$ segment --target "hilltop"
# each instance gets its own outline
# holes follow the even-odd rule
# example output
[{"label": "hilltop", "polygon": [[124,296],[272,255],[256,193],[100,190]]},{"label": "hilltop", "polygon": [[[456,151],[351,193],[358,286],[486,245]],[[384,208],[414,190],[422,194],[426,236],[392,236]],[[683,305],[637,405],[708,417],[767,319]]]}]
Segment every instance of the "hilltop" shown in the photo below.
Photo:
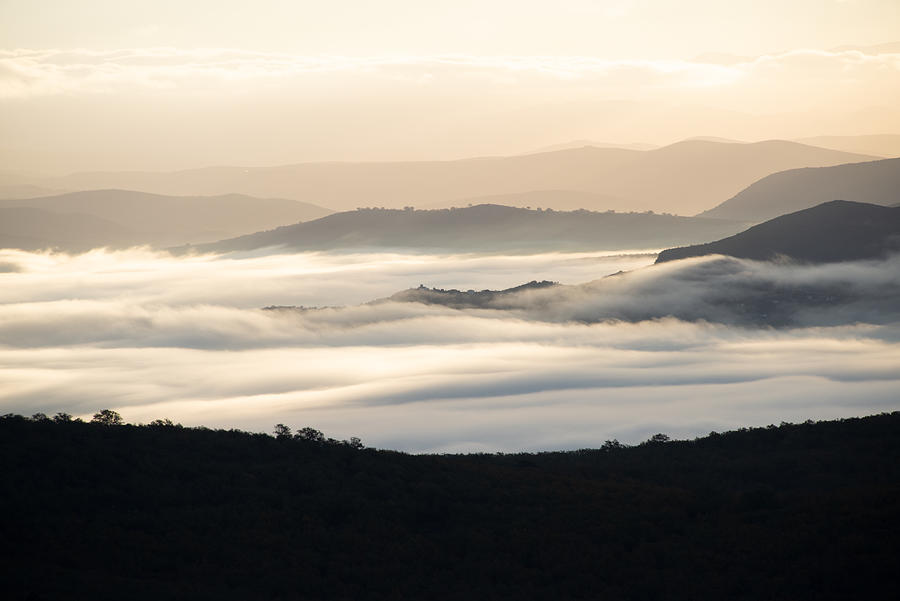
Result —
[{"label": "hilltop", "polygon": [[308,426],[292,438],[290,428],[280,427],[278,439],[264,434],[182,427],[162,420],[148,426],[84,423],[7,415],[0,419],[0,492],[7,518],[0,523],[3,589],[7,599],[355,599],[649,599],[814,599],[888,598],[900,583],[896,565],[900,504],[900,413],[828,422],[773,425],[676,442],[661,433],[634,447],[599,439],[596,449],[534,454],[413,456],[330,440]]},{"label": "hilltop", "polygon": [[497,205],[479,205],[457,209],[422,210],[364,209],[334,214],[320,219],[194,247],[199,252],[243,251],[267,247],[279,247],[291,251],[354,248],[395,248],[465,252],[525,252],[561,250],[626,249],[657,248],[668,245],[675,240],[687,241],[708,240],[740,230],[743,224],[736,222],[645,213],[600,213],[581,210],[568,212],[530,210]]},{"label": "hilltop", "polygon": [[835,200],[811,208],[780,216],[724,239],[709,243],[665,250],[658,255],[657,263],[697,256],[719,254],[748,259],[763,260],[785,257],[808,262],[819,263],[881,258],[891,253],[900,251],[900,209],[863,203]]}]

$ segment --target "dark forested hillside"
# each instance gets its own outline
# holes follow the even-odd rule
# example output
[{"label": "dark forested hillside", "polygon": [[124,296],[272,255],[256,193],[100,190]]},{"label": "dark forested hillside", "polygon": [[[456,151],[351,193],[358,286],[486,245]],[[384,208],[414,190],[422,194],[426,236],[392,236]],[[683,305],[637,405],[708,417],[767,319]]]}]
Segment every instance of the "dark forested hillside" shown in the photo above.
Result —
[{"label": "dark forested hillside", "polygon": [[169,425],[138,426],[76,422],[8,416],[0,420],[2,589],[7,599],[802,599],[890,598],[900,583],[896,562],[900,548],[900,412],[864,418],[743,430],[690,441],[669,441],[661,434],[634,448],[607,441],[597,450],[533,454],[413,456],[325,440],[309,429],[297,437],[185,428]]},{"label": "dark forested hillside", "polygon": [[900,250],[900,210],[894,207],[887,207],[864,203],[835,200],[811,208],[780,216],[750,228],[743,232],[715,242],[665,250],[658,255],[657,263],[703,255],[720,254],[749,259],[768,260],[781,256],[812,263],[820,263],[882,258]]}]

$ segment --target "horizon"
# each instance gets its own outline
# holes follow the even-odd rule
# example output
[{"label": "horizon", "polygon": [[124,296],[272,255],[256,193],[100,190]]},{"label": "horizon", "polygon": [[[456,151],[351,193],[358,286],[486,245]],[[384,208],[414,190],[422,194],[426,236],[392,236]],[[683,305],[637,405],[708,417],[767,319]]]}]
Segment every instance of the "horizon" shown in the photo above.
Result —
[{"label": "horizon", "polygon": [[73,4],[59,0],[13,1],[0,4],[0,112],[0,157],[7,170],[53,174],[89,171],[178,170],[217,165],[256,167],[323,161],[445,160],[518,154],[580,138],[613,144],[668,144],[697,135],[753,140],[900,132],[900,40],[900,9],[893,0],[765,2],[741,0],[725,6],[705,0],[690,0],[675,7],[664,0],[572,1],[550,7],[542,2],[464,2],[448,8],[394,0],[375,8],[360,0],[325,6],[310,2],[195,1],[189,4],[91,1]]},{"label": "horizon", "polygon": [[[325,428],[408,449],[503,449],[581,444],[598,429],[626,438],[666,427],[674,433],[770,421],[830,417],[896,406],[887,391],[897,383],[896,249],[900,175],[900,4],[894,0],[684,0],[424,2],[177,0],[8,0],[0,4],[0,306],[0,404],[21,411],[54,398],[62,411],[99,398],[129,419],[176,407],[175,421],[219,416],[237,427],[307,414]],[[515,287],[543,280],[560,283],[545,290]],[[428,434],[416,435],[418,421],[435,422]],[[533,210],[477,210],[486,204]]]}]

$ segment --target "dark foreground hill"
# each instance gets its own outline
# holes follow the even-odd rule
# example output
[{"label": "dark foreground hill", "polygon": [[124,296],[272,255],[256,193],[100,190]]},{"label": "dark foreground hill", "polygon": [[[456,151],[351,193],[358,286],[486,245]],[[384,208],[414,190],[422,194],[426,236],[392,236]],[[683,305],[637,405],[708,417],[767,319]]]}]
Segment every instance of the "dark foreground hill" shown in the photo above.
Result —
[{"label": "dark foreground hill", "polygon": [[251,250],[266,247],[282,247],[295,251],[349,248],[407,248],[448,250],[460,252],[495,251],[514,252],[523,251],[657,248],[671,244],[673,240],[692,241],[709,240],[741,230],[743,223],[647,213],[600,213],[581,210],[568,212],[531,210],[497,205],[480,205],[466,208],[425,210],[363,209],[334,214],[317,220],[283,227],[210,244],[194,246],[195,250],[219,252]]},{"label": "dark foreground hill", "polygon": [[665,250],[658,255],[657,263],[710,254],[720,254],[749,259],[767,260],[782,256],[813,263],[835,262],[879,258],[900,250],[900,209],[848,201],[830,201],[817,206],[778,217],[753,227],[743,232],[715,242]]},{"label": "dark foreground hill", "polygon": [[754,183],[733,197],[717,206],[700,214],[703,217],[759,222],[836,199],[884,205],[891,205],[900,201],[900,158],[825,167],[793,169],[772,174]]},{"label": "dark foreground hill", "polygon": [[5,599],[350,599],[625,599],[805,599],[892,598],[900,581],[896,565],[900,544],[900,412],[865,418],[751,429],[677,442],[660,435],[634,448],[607,441],[600,449],[561,453],[498,455],[414,456],[319,440],[168,426],[116,426],[6,417],[0,421],[2,591]]}]

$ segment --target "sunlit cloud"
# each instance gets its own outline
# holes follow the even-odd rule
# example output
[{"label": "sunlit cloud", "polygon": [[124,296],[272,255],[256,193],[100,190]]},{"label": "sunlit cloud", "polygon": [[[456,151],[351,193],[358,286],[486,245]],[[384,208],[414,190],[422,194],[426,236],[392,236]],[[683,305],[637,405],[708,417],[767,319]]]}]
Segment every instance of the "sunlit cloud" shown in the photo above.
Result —
[{"label": "sunlit cloud", "polygon": [[[103,407],[112,407],[134,422],[166,417],[188,424],[267,430],[276,422],[314,426],[340,438],[358,435],[371,445],[419,451],[542,449],[597,445],[608,437],[635,442],[658,430],[685,436],[739,426],[844,416],[895,408],[900,369],[900,330],[897,322],[871,322],[865,306],[847,302],[840,315],[803,312],[803,327],[781,328],[730,325],[724,312],[720,323],[663,317],[709,303],[741,280],[766,286],[840,284],[893,304],[900,261],[842,264],[831,268],[700,259],[642,268],[648,257],[548,254],[527,257],[304,254],[265,256],[203,256],[180,258],[139,249],[118,252],[97,251],[75,256],[2,250],[0,260],[16,267],[0,274],[0,411],[89,414]],[[558,272],[566,285],[595,278],[593,283],[535,291],[510,300],[502,308],[460,309],[406,302],[355,303],[313,310],[264,310],[259,307],[294,299],[313,306],[345,293],[348,280],[370,300],[419,283],[447,287],[500,287],[534,279],[535,271]],[[619,321],[628,306],[642,314],[633,321]],[[603,279],[620,267],[630,267],[632,274]]]},{"label": "sunlit cloud", "polygon": [[456,55],[407,57],[399,56],[367,57],[309,56],[224,49],[138,48],[104,51],[78,49],[0,50],[0,97],[11,98],[58,94],[92,94],[140,90],[191,89],[245,84],[249,81],[271,80],[286,86],[300,86],[345,74],[363,85],[368,81],[400,82],[439,81],[445,85],[469,84],[511,86],[557,85],[586,86],[602,90],[632,91],[647,88],[685,88],[729,85],[749,79],[754,81],[776,78],[867,80],[875,76],[893,78],[900,72],[900,54],[869,55],[858,51],[832,52],[801,50],[765,56],[731,65],[724,65],[678,60],[613,60],[584,56],[506,56],[487,57]]}]

